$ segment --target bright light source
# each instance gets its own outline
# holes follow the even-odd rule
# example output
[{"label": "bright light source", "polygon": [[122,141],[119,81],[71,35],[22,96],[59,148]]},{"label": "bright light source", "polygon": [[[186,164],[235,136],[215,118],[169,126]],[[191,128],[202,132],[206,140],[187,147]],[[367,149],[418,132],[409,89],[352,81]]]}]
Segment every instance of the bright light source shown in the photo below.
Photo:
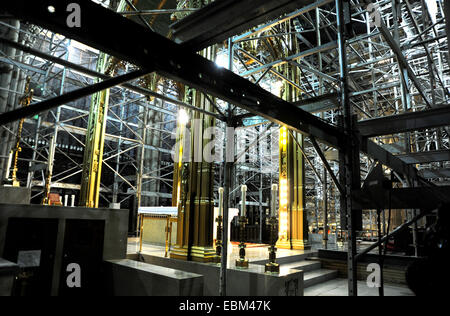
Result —
[{"label": "bright light source", "polygon": [[67,57],[70,62],[71,59],[71,55],[72,57],[75,53],[75,47],[73,45],[69,45],[68,48],[68,55]]},{"label": "bright light source", "polygon": [[437,21],[438,7],[436,0],[425,0],[426,4],[427,7],[433,23],[434,25]]},{"label": "bright light source", "polygon": [[281,93],[282,89],[284,85],[282,81],[276,81],[273,85],[273,87],[276,93]]},{"label": "bright light source", "polygon": [[51,13],[55,13],[56,11],[55,7],[53,6],[48,6],[48,11]]},{"label": "bright light source", "polygon": [[224,68],[229,69],[229,55],[224,53],[218,55],[215,62],[217,65],[218,66]]},{"label": "bright light source", "polygon": [[86,45],[76,41],[72,40],[71,39],[70,45],[72,49],[76,49],[75,48],[81,51],[92,52],[96,54],[100,53],[99,52],[99,51]]},{"label": "bright light source", "polygon": [[280,179],[280,192],[279,190],[280,198],[280,206],[287,206],[288,202],[288,188],[287,179]]},{"label": "bright light source", "polygon": [[287,146],[288,134],[287,128],[284,125],[280,130],[280,146],[283,151],[286,151]]},{"label": "bright light source", "polygon": [[178,117],[178,122],[182,125],[187,125],[190,119],[188,114],[185,109],[181,109],[179,112]]}]

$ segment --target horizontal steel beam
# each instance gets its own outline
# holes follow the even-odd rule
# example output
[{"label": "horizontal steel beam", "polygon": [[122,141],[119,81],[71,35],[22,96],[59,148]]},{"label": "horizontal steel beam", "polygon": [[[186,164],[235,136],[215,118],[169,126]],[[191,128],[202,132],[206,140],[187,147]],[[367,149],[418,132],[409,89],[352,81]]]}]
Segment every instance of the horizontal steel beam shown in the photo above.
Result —
[{"label": "horizontal steel beam", "polygon": [[[316,97],[306,99],[293,103],[294,104],[303,110],[310,113],[319,113],[334,110],[339,108],[339,96],[335,93],[331,93],[333,94],[328,94]],[[246,118],[254,117],[256,116],[250,113],[246,113],[241,115],[235,116],[235,121],[239,122]]]},{"label": "horizontal steel beam", "polygon": [[396,172],[407,177],[411,179],[417,179],[417,171],[412,165],[408,165],[399,158],[375,143],[369,139],[365,138],[366,139],[361,139],[360,147],[361,151],[386,166],[387,166]]},{"label": "horizontal steel beam", "polygon": [[[69,28],[66,23],[67,18],[66,7],[72,0],[61,0],[57,2],[50,0],[40,0],[32,1],[19,0],[11,2],[6,2],[3,8],[17,16],[95,48],[132,63],[148,71],[156,70],[163,76],[185,84],[264,117],[280,125],[284,125],[308,136],[311,135],[334,147],[340,147],[340,141],[343,137],[343,133],[337,128],[279,98],[224,68],[220,68],[214,63],[188,50],[166,38],[132,21],[87,0],[78,0],[82,14],[80,28]],[[54,6],[55,12],[49,12],[48,6]],[[117,34],[127,34],[127,36],[117,36]]]},{"label": "horizontal steel beam", "polygon": [[305,99],[295,103],[293,103],[301,108],[301,109],[311,113],[317,113],[334,110],[339,108],[339,96],[335,93],[331,93],[333,94],[328,94],[316,97]]},{"label": "horizontal steel beam", "polygon": [[126,16],[148,15],[149,15],[170,14],[180,12],[194,12],[199,10],[196,8],[186,8],[184,9],[162,9],[148,10],[130,11],[126,11],[116,12],[119,14]]},{"label": "horizontal steel beam", "polygon": [[423,164],[433,162],[437,162],[450,161],[450,150],[438,150],[440,151],[418,152],[399,155],[396,156],[406,163],[409,164]]},{"label": "horizontal steel beam", "polygon": [[172,25],[171,27],[174,37],[178,43],[183,43],[186,47],[194,48],[199,50],[221,42],[256,26],[271,20],[276,19],[286,13],[291,12],[304,6],[311,4],[315,0],[253,0],[249,1],[235,0],[223,0],[213,2],[207,6]]},{"label": "horizontal steel beam", "polygon": [[450,169],[438,169],[434,170],[430,169],[419,170],[419,175],[424,178],[427,179],[447,178],[450,178]]},{"label": "horizontal steel beam", "polygon": [[444,106],[439,108],[424,111],[407,113],[403,114],[385,117],[367,120],[358,122],[357,127],[363,137],[371,137],[395,134],[432,128],[450,126],[450,106]]},{"label": "horizontal steel beam", "polygon": [[273,27],[297,17],[313,10],[324,5],[334,2],[334,0],[320,0],[307,5],[302,8],[291,13],[289,13],[285,16],[281,18],[263,25],[259,26],[252,30],[234,38],[232,42],[238,42],[250,37],[254,35],[268,30]]},{"label": "horizontal steel beam", "polygon": [[383,195],[380,195],[373,196],[370,192],[358,191],[354,191],[353,200],[357,209],[413,209],[432,210],[438,208],[441,203],[450,203],[450,187],[444,186],[427,187],[423,186],[424,187],[393,189],[390,194],[387,190]]}]

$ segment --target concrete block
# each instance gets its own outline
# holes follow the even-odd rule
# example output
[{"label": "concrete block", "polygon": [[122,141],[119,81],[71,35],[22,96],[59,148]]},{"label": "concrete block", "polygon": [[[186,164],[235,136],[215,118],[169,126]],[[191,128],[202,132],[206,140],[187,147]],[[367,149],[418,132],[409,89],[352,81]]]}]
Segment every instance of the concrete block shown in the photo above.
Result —
[{"label": "concrete block", "polygon": [[7,204],[11,204],[28,205],[30,204],[31,194],[31,190],[30,188],[20,187],[4,186],[0,186],[0,203]]},{"label": "concrete block", "polygon": [[112,209],[120,210],[121,208],[121,204],[119,203],[110,203],[109,208]]},{"label": "concrete block", "polygon": [[[265,267],[261,265],[250,264],[248,269],[242,269],[234,267],[234,261],[228,266],[227,279],[227,296],[303,296],[304,289],[303,282],[303,271],[280,267],[280,274],[265,273]],[[145,262],[160,266],[203,275],[205,280],[204,287],[204,296],[219,296],[219,286],[220,266],[218,264],[191,262],[160,257],[142,254]]]},{"label": "concrete block", "polygon": [[[128,210],[95,209],[66,207],[35,205],[22,205],[20,206],[8,204],[3,204],[0,200],[0,254],[3,254],[9,218],[14,218],[59,219],[60,222],[70,219],[87,220],[101,220],[105,221],[105,230],[104,241],[103,260],[121,259],[126,258],[128,230]],[[64,238],[63,234],[57,238]],[[64,234],[64,230],[59,233]]]},{"label": "concrete block", "polygon": [[280,273],[265,273],[265,266],[250,264],[248,269],[240,269],[236,268],[228,270],[228,283],[227,294],[233,296],[303,296],[304,291],[303,280],[303,271],[280,267]]},{"label": "concrete block", "polygon": [[201,275],[178,270],[130,260],[110,260],[105,262],[107,274],[105,280],[109,294],[116,296],[203,296],[204,279]]},{"label": "concrete block", "polygon": [[15,278],[19,271],[19,266],[16,264],[5,260],[1,258],[0,259],[0,296],[11,296]]}]

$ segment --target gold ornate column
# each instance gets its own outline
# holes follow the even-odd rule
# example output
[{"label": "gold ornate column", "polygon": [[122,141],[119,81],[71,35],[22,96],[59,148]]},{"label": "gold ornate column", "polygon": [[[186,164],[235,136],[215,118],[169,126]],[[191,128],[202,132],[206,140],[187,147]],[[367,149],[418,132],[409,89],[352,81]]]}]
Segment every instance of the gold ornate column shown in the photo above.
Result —
[{"label": "gold ornate column", "polygon": [[[79,206],[84,207],[95,208],[99,208],[99,202],[104,148],[106,128],[108,111],[109,107],[110,89],[106,89],[93,95],[91,101],[88,126],[86,134],[85,148],[83,160],[83,169],[81,183]],[[112,75],[116,69],[114,59],[104,53],[100,53],[97,63],[97,71],[103,74]],[[121,0],[116,11],[130,10],[125,0]],[[100,81],[97,78],[96,82]]]},{"label": "gold ornate column", "polygon": [[[213,244],[214,210],[213,183],[213,164],[203,156],[203,151],[212,140],[203,137],[206,129],[215,126],[215,119],[199,112],[191,112],[192,118],[190,125],[190,143],[188,148],[181,146],[177,149],[179,155],[185,159],[189,156],[192,161],[180,163],[176,162],[174,179],[177,186],[173,194],[178,210],[177,244],[171,253],[171,258],[191,261],[206,262],[212,262],[216,254]],[[202,93],[190,89],[192,96],[192,104],[199,108],[214,112],[214,108]],[[186,129],[179,125],[179,143],[183,143],[182,138],[189,137]],[[210,59],[215,58],[215,49],[209,48],[204,51],[204,56]],[[186,151],[189,151],[190,155],[186,155]]]},{"label": "gold ornate column", "polygon": [[[294,249],[301,250],[310,248],[308,240],[308,226],[307,217],[305,209],[304,184],[305,177],[304,158],[298,144],[303,147],[303,136],[298,133],[289,131],[285,126],[280,129],[280,154],[279,199],[279,238],[276,247],[282,249]],[[288,101],[297,101],[296,94],[292,86],[286,84],[284,88],[283,98]],[[291,74],[293,80],[297,77],[294,70]]]}]

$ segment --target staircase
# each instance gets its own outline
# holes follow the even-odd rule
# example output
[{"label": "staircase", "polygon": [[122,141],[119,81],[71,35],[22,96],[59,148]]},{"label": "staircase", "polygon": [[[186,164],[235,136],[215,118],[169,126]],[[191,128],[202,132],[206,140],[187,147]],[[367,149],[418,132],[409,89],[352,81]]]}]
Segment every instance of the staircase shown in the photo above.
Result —
[{"label": "staircase", "polygon": [[[302,270],[304,273],[304,287],[305,289],[314,285],[318,284],[323,283],[330,280],[336,279],[338,275],[338,271],[334,270],[322,269],[322,265],[320,261],[313,257],[315,253],[309,253],[307,254],[297,255],[288,257],[284,257],[277,259],[277,263],[279,263],[280,267],[293,269],[298,270]],[[265,259],[264,261],[251,262],[254,264],[258,264],[262,265],[268,263]]]}]

